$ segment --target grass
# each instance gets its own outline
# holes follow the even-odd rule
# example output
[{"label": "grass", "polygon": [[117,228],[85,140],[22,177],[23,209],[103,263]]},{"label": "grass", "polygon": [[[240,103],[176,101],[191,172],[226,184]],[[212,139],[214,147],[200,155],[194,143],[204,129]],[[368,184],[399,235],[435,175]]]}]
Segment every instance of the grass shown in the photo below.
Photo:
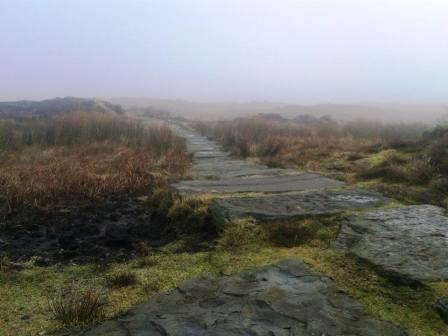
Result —
[{"label": "grass", "polygon": [[[245,269],[271,263],[289,257],[300,257],[319,271],[334,278],[338,286],[353,296],[365,306],[368,312],[380,318],[393,321],[408,329],[411,335],[440,336],[448,335],[446,326],[432,309],[432,304],[436,298],[448,294],[448,283],[436,283],[427,288],[413,288],[405,286],[398,286],[379,276],[367,267],[330,249],[306,244],[289,248],[268,246],[259,246],[255,249],[238,249],[237,251],[222,249],[209,252],[183,253],[177,254],[159,253],[149,257],[143,257],[126,263],[112,264],[106,268],[99,268],[92,265],[74,265],[43,267],[31,267],[22,271],[8,274],[0,274],[1,283],[0,292],[2,299],[0,303],[0,330],[6,330],[5,336],[15,335],[35,335],[43,331],[50,331],[55,334],[62,334],[66,328],[57,320],[53,319],[47,304],[47,293],[57,293],[59,287],[78,279],[97,282],[121,270],[132,268],[139,280],[138,285],[129,287],[108,287],[105,282],[102,289],[109,300],[104,307],[105,318],[122,313],[135,304],[145,300],[158,292],[169,290],[184,280],[206,274],[210,275],[235,272]],[[31,317],[24,320],[22,316]]]},{"label": "grass", "polygon": [[207,203],[207,199],[200,195],[193,195],[191,196],[183,196],[176,199],[168,210],[167,217],[172,224],[177,234],[203,234],[208,232],[213,233],[216,231],[212,223]]},{"label": "grass", "polygon": [[113,193],[142,193],[155,188],[166,181],[184,175],[189,165],[189,159],[184,141],[174,135],[168,127],[162,124],[138,122],[125,116],[108,113],[95,113],[77,112],[54,117],[8,121],[0,120],[0,158],[0,214],[9,214],[24,208],[46,208],[71,203],[99,200]]},{"label": "grass", "polygon": [[254,159],[270,166],[294,168],[319,173],[354,184],[366,186],[376,189],[400,201],[414,203],[429,203],[447,208],[448,176],[448,127],[439,126],[431,130],[428,126],[417,124],[387,124],[372,122],[353,122],[341,124],[326,118],[303,117],[292,120],[269,116],[258,116],[251,118],[244,118],[221,122],[204,122],[196,124],[196,128],[203,134],[216,139],[228,150],[237,156]]},{"label": "grass", "polygon": [[48,297],[60,297],[61,289],[74,282],[88,284],[107,299],[101,307],[101,314],[108,318],[121,314],[137,303],[145,301],[157,293],[170,290],[184,280],[204,275],[228,274],[270,263],[290,257],[299,257],[317,270],[334,279],[338,287],[347,292],[364,305],[368,313],[382,319],[392,321],[407,329],[411,336],[448,336],[446,325],[431,307],[436,299],[448,295],[448,282],[432,283],[425,287],[412,287],[396,284],[377,274],[368,266],[331,248],[331,241],[335,237],[338,226],[336,218],[311,218],[278,222],[271,225],[257,225],[250,219],[236,221],[225,228],[218,239],[216,247],[208,251],[192,252],[179,252],[181,246],[189,242],[180,240],[160,249],[147,251],[140,257],[126,262],[101,265],[57,265],[39,268],[30,261],[17,270],[0,271],[0,294],[3,299],[0,303],[0,330],[9,330],[5,335],[35,335],[41,332],[57,335],[74,330],[72,324],[82,325],[98,321],[102,316],[93,314],[92,319],[66,320],[62,318],[54,318],[54,312],[48,304]]},{"label": "grass", "polygon": [[242,157],[258,157],[262,162],[271,166],[288,167],[295,167],[311,170],[327,170],[334,167],[334,163],[342,158],[349,157],[356,153],[376,147],[392,146],[399,147],[421,138],[426,127],[418,124],[407,125],[395,124],[386,124],[371,122],[353,122],[345,124],[340,124],[328,118],[298,118],[294,120],[289,120],[281,118],[268,118],[262,116],[236,119],[232,121],[208,122],[196,123],[196,128],[203,134],[216,139],[228,150],[233,154]]},{"label": "grass", "polygon": [[[162,126],[148,126],[148,142],[130,140],[123,134],[104,130],[97,134],[108,134],[108,141],[92,133],[75,133],[70,141],[56,136],[55,144],[37,136],[28,144],[29,136],[18,136],[25,126],[5,127],[0,132],[3,149],[1,155],[9,161],[0,161],[0,190],[10,192],[13,178],[24,177],[29,192],[19,188],[14,192],[22,198],[8,207],[55,207],[59,200],[67,201],[69,193],[81,198],[100,198],[108,192],[139,191],[140,187],[153,189],[149,199],[159,216],[164,216],[180,238],[174,242],[156,250],[142,243],[139,257],[125,262],[100,265],[59,264],[51,266],[37,266],[32,259],[19,265],[4,258],[0,262],[0,329],[4,336],[49,334],[58,335],[70,333],[80,326],[116,316],[159,293],[170,290],[184,280],[199,276],[227,274],[293,257],[301,258],[315,269],[334,279],[337,286],[361,302],[369,313],[379,318],[392,321],[407,329],[411,336],[448,336],[446,325],[431,307],[436,299],[448,295],[448,282],[433,283],[419,288],[398,285],[379,275],[366,265],[331,248],[331,242],[338,230],[337,218],[312,218],[274,222],[267,225],[258,225],[251,219],[237,221],[209,235],[202,235],[211,224],[207,204],[208,196],[183,197],[155,182],[184,173],[188,157],[182,143]],[[411,162],[414,154],[401,142],[418,133],[420,128],[410,129],[399,126],[381,128],[377,125],[339,126],[328,120],[303,124],[303,120],[287,126],[281,121],[257,120],[217,126],[213,134],[243,156],[256,157],[272,165],[310,167],[316,170],[328,171],[338,163],[353,170],[341,173],[363,185],[389,185],[395,195],[404,187],[404,194],[412,188],[424,191],[425,185],[406,185],[406,180],[383,181],[383,175],[365,181],[356,176],[360,169],[377,167],[388,163]],[[431,178],[428,185],[442,193],[447,191],[445,180]],[[194,238],[207,246],[206,250],[190,249],[198,242]],[[436,153],[443,150],[431,144],[427,150]],[[63,183],[52,184],[55,177],[63,177]],[[209,241],[219,232],[216,242]],[[109,134],[121,134],[117,139]],[[62,165],[58,171],[53,165]],[[83,165],[75,166],[78,159]],[[397,129],[402,137],[397,139]],[[400,156],[391,160],[390,155]],[[12,137],[8,130],[14,130]]]},{"label": "grass", "polygon": [[86,325],[90,325],[101,320],[104,315],[102,298],[100,293],[93,287],[88,287],[80,283],[72,283],[71,285],[61,288],[53,297],[49,299],[49,305],[50,311],[56,320],[60,322],[63,325],[68,327],[73,326]]},{"label": "grass", "polygon": [[122,269],[124,270],[119,270],[119,271],[108,276],[107,281],[107,285],[111,287],[126,287],[135,286],[138,282],[138,278],[134,272],[128,269]]}]

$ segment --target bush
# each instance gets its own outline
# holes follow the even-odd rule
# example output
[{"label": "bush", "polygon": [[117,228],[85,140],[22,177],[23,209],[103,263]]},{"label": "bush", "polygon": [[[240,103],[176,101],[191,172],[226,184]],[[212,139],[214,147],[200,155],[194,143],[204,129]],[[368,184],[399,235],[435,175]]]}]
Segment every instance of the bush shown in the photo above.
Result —
[{"label": "bush", "polygon": [[324,241],[328,241],[335,236],[337,225],[331,225],[337,222],[334,219],[331,223],[321,218],[308,218],[306,219],[279,221],[263,225],[266,232],[267,238],[272,244],[279,246],[291,247],[303,244],[314,240],[319,242]]},{"label": "bush", "polygon": [[207,200],[203,197],[194,195],[194,196],[181,197],[175,200],[168,212],[168,217],[172,226],[177,234],[186,234],[209,233],[215,231],[215,229],[211,224],[211,217],[209,212]]},{"label": "bush", "polygon": [[161,187],[154,190],[149,199],[150,205],[154,207],[154,211],[156,215],[163,216],[167,216],[170,209],[177,200],[178,202],[180,198],[174,188],[169,187],[165,186],[166,187]]},{"label": "bush", "polygon": [[398,182],[404,182],[415,185],[423,185],[428,183],[434,175],[434,169],[429,157],[422,155],[412,157],[408,159],[395,155],[391,155],[379,164],[371,168],[369,168],[358,173],[358,177],[365,179],[381,178],[385,181]]},{"label": "bush", "polygon": [[230,250],[245,248],[253,246],[259,247],[266,239],[266,235],[261,226],[254,221],[255,220],[248,218],[250,219],[238,219],[227,224],[226,225],[217,242],[219,247]]},{"label": "bush", "polygon": [[421,185],[427,184],[430,181],[434,174],[434,170],[429,157],[423,155],[421,156],[416,156],[411,159],[405,167],[405,178],[410,184]]},{"label": "bush", "polygon": [[92,324],[100,320],[104,317],[104,303],[100,295],[97,290],[91,287],[85,287],[78,283],[74,283],[59,290],[57,294],[53,298],[49,299],[49,308],[55,319],[61,322],[65,326],[70,326]]},{"label": "bush", "polygon": [[108,275],[107,282],[108,286],[117,288],[134,286],[138,283],[138,279],[136,275],[136,274],[129,270],[121,270],[109,276]]}]

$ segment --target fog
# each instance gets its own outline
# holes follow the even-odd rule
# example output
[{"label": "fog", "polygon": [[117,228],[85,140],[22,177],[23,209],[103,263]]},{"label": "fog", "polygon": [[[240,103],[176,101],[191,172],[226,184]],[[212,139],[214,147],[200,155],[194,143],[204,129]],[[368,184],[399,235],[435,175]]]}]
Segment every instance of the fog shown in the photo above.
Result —
[{"label": "fog", "polygon": [[443,0],[366,0],[314,1],[286,0],[149,0],[145,1],[105,0],[0,0],[0,100],[49,98],[54,96],[145,97],[202,101],[268,101],[299,104],[341,103],[348,104],[442,104],[447,101],[448,79],[448,2]]}]

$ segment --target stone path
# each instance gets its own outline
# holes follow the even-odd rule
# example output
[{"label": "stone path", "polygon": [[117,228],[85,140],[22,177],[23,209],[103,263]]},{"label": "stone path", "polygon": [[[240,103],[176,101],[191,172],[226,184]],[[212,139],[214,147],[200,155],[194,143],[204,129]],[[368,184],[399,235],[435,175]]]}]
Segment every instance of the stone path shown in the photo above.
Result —
[{"label": "stone path", "polygon": [[[179,183],[174,186],[179,190],[186,193],[205,192],[209,193],[238,195],[231,197],[219,197],[211,202],[210,209],[217,220],[226,222],[236,218],[249,216],[264,221],[300,217],[333,215],[348,210],[362,210],[386,204],[391,201],[378,193],[357,188],[346,187],[342,182],[315,174],[295,172],[290,170],[272,169],[262,165],[232,158],[220,148],[218,144],[185,128],[175,126],[174,130],[186,139],[189,149],[194,153],[193,170],[196,174],[196,179]],[[448,220],[442,208],[426,205],[372,211],[353,216],[342,226],[335,246],[375,266],[378,271],[397,280],[404,282],[448,280]]]},{"label": "stone path", "polygon": [[415,205],[395,209],[377,210],[361,214],[352,218],[342,226],[336,244],[347,250],[352,254],[372,264],[382,273],[402,282],[448,280],[448,218],[444,214],[444,209],[430,205]]},{"label": "stone path", "polygon": [[203,278],[186,281],[171,293],[158,295],[147,302],[137,306],[120,319],[109,321],[87,333],[86,336],[98,336],[102,335],[117,336],[196,336],[217,335],[227,336],[258,335],[295,336],[338,336],[342,335],[361,336],[404,336],[408,334],[392,323],[378,320],[367,314],[361,305],[349,296],[339,290],[331,279],[311,270],[299,259],[289,259],[282,262],[247,272],[216,278]]},{"label": "stone path", "polygon": [[300,216],[332,214],[353,208],[365,208],[383,204],[387,199],[377,193],[357,188],[346,190],[343,182],[316,174],[299,172],[295,170],[270,168],[266,166],[244,160],[235,159],[221,149],[217,143],[186,128],[174,125],[173,129],[178,135],[185,138],[188,148],[193,154],[193,180],[183,181],[174,185],[180,192],[189,193],[213,193],[217,194],[248,193],[265,194],[261,196],[253,196],[219,199],[213,202],[213,207],[225,217],[252,216],[260,219],[283,218]]},{"label": "stone path", "polygon": [[[407,334],[394,324],[376,319],[366,313],[360,304],[337,288],[331,279],[311,270],[300,259],[290,259],[279,263],[238,274],[216,278],[203,278],[186,281],[170,293],[158,295],[150,300],[131,309],[125,316],[106,322],[90,331],[85,335],[138,336],[242,335],[335,336],[343,335],[360,336],[403,336]],[[391,201],[379,193],[345,186],[342,182],[314,174],[271,168],[251,162],[232,158],[215,143],[183,127],[171,126],[179,135],[185,138],[193,156],[193,179],[173,185],[182,193],[206,192],[218,194],[209,206],[215,218],[227,221],[236,218],[250,216],[265,221],[283,218],[330,215],[349,210],[360,210],[385,204]],[[448,219],[439,208],[431,206],[414,206],[393,209],[371,210],[353,215],[341,227],[336,246],[374,265],[385,274],[408,281],[429,281],[448,278]],[[445,314],[446,299],[440,299],[436,306],[441,315]]]}]

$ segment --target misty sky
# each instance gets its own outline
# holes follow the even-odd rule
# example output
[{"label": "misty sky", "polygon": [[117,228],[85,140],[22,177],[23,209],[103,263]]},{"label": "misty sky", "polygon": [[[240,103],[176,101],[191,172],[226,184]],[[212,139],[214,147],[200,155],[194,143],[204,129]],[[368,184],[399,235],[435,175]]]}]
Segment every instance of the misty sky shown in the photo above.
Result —
[{"label": "misty sky", "polygon": [[303,103],[417,102],[448,102],[448,0],[307,0],[6,0],[0,0],[0,100],[25,98],[32,99],[59,96],[141,96],[198,100],[268,100]]}]

